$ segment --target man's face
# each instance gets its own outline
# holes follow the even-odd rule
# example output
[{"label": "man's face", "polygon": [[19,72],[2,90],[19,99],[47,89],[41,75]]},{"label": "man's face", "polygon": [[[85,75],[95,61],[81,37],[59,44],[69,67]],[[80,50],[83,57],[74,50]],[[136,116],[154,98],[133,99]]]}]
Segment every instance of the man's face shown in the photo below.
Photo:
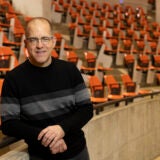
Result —
[{"label": "man's face", "polygon": [[35,66],[44,67],[48,66],[51,62],[51,52],[54,47],[55,43],[55,39],[54,39],[52,34],[51,36],[51,31],[48,23],[44,21],[36,21],[29,24],[28,30],[28,34],[25,41],[26,47],[28,51],[29,57],[30,62]]}]

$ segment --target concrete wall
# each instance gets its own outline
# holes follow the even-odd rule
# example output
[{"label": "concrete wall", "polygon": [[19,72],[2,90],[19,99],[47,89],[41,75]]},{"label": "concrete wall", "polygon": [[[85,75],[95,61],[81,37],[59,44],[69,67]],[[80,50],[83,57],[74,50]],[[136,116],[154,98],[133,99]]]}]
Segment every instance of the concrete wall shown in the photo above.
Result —
[{"label": "concrete wall", "polygon": [[139,102],[131,103],[130,105],[123,107],[125,106],[115,108],[112,110],[95,117],[84,127],[85,131],[91,160],[152,160],[160,154],[160,96],[153,99],[148,98],[145,101],[141,98]]},{"label": "concrete wall", "polygon": [[42,16],[47,18],[51,20],[51,4],[52,0],[25,0],[27,1],[23,0],[12,0],[13,2],[13,6],[14,6],[16,10],[25,15],[34,17],[38,16]]}]

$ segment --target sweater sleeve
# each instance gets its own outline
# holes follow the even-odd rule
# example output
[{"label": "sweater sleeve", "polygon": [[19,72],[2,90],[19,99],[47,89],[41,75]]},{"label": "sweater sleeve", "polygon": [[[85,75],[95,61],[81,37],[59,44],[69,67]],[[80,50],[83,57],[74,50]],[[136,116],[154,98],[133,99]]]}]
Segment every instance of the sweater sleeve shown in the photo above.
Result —
[{"label": "sweater sleeve", "polygon": [[36,126],[31,126],[22,121],[20,117],[20,103],[18,99],[18,97],[16,85],[11,77],[6,76],[5,80],[4,81],[2,89],[1,102],[1,112],[2,124],[1,129],[2,127],[2,132],[6,135],[18,138],[19,139],[27,139],[32,141],[35,140],[37,141],[37,137],[39,133],[42,130],[39,128],[34,127]]},{"label": "sweater sleeve", "polygon": [[66,134],[71,131],[71,132],[75,130],[81,129],[93,116],[93,106],[90,100],[90,98],[88,90],[85,85],[84,81],[80,72],[74,65],[73,67],[70,75],[73,88],[74,92],[75,100],[75,104],[73,112],[71,113],[69,117],[60,122],[61,127],[62,127]]}]

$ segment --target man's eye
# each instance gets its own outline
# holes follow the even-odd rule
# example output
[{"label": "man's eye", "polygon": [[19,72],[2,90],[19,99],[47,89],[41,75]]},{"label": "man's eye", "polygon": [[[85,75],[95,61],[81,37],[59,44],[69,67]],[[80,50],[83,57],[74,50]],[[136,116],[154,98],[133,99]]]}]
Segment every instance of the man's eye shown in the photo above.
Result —
[{"label": "man's eye", "polygon": [[35,38],[30,38],[29,41],[32,42],[36,42],[38,40]]},{"label": "man's eye", "polygon": [[49,37],[43,37],[42,40],[45,41],[49,41],[50,40]]}]

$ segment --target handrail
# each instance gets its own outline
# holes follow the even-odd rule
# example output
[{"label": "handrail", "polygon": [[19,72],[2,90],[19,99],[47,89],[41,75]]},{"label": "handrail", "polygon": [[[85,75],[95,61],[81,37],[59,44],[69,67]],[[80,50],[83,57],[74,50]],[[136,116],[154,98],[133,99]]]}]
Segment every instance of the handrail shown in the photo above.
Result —
[{"label": "handrail", "polygon": [[125,97],[121,99],[108,101],[103,103],[95,104],[94,103],[93,107],[96,112],[96,116],[97,115],[102,111],[103,111],[103,108],[108,106],[111,105],[116,104],[116,106],[121,102],[125,102],[125,105],[128,105],[128,102],[132,101],[134,99],[142,97],[151,96],[152,99],[154,95],[156,95],[160,94],[160,91],[151,91],[153,92],[142,94],[141,94],[134,96],[129,97]]}]

